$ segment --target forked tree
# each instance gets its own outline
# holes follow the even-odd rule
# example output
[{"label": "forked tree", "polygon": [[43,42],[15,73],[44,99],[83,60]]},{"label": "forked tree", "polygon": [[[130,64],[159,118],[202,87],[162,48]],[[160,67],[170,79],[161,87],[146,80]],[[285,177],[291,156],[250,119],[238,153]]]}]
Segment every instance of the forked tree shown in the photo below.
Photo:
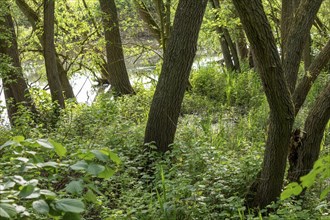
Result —
[{"label": "forked tree", "polygon": [[311,169],[318,156],[321,142],[325,128],[330,116],[330,81],[316,100],[307,117],[304,128],[305,133],[299,137],[301,145],[297,148],[290,146],[292,133],[295,117],[304,102],[312,84],[323,68],[329,62],[330,56],[329,42],[323,49],[320,54],[312,63],[304,78],[297,84],[299,66],[302,59],[302,53],[311,27],[323,0],[299,0],[297,6],[288,11],[287,5],[295,0],[283,0],[282,11],[282,57],[281,57],[263,7],[261,0],[233,0],[248,38],[253,50],[257,67],[270,108],[269,125],[262,169],[260,175],[251,187],[247,204],[251,207],[264,207],[277,199],[281,193],[289,148],[299,157],[296,162],[291,163],[289,174],[292,180],[297,180]]}]

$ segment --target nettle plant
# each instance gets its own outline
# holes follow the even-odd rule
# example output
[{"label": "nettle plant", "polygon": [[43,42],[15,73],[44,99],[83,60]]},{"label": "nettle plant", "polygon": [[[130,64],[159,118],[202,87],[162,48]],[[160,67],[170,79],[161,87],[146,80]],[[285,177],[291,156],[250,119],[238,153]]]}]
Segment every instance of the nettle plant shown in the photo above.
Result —
[{"label": "nettle plant", "polygon": [[16,136],[11,140],[0,146],[0,165],[2,169],[0,171],[0,219],[71,219],[80,219],[82,213],[86,210],[85,205],[87,203],[101,204],[97,197],[103,195],[95,183],[102,179],[108,179],[114,174],[117,167],[121,162],[118,156],[108,149],[88,150],[78,150],[75,154],[68,155],[65,147],[58,143],[50,139],[26,139],[22,136]]}]

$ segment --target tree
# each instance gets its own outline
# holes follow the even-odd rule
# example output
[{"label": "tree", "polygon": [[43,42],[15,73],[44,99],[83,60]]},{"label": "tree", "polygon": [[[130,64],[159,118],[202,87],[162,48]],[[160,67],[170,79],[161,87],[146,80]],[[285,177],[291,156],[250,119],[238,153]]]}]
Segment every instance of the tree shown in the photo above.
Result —
[{"label": "tree", "polygon": [[[232,71],[234,70],[240,72],[240,65],[237,50],[232,40],[228,30],[226,27],[218,26],[216,26],[215,29],[216,31],[219,36],[220,46],[221,44],[221,49],[227,69]],[[218,0],[210,0],[210,3],[213,9],[218,10],[220,10],[220,1]],[[219,20],[216,12],[215,15],[215,20]]]},{"label": "tree", "polygon": [[29,92],[27,84],[23,76],[19,56],[17,43],[14,25],[13,21],[8,4],[5,1],[5,4],[0,6],[0,10],[1,14],[0,19],[0,45],[1,73],[2,71],[1,77],[3,81],[4,91],[6,102],[8,114],[11,125],[15,125],[14,117],[19,115],[19,105],[23,105],[33,113],[36,113],[36,109],[31,96]]},{"label": "tree", "polygon": [[166,0],[165,2],[162,0],[157,0],[153,1],[156,13],[151,13],[151,11],[147,6],[143,0],[134,0],[134,3],[137,9],[137,11],[140,17],[144,22],[146,26],[150,32],[162,47],[163,48],[163,52],[165,53],[169,37],[170,37],[172,28],[171,25],[171,0]]},{"label": "tree", "polygon": [[187,87],[191,68],[197,49],[197,41],[200,28],[207,3],[207,0],[180,0],[178,6],[174,19],[173,30],[168,42],[168,45],[164,57],[164,61],[159,79],[149,112],[148,120],[145,132],[145,143],[155,142],[156,145],[159,151],[164,152],[169,150],[169,146],[174,140],[179,114],[185,91]]},{"label": "tree", "polygon": [[106,44],[107,64],[107,68],[109,75],[109,81],[112,86],[117,93],[121,95],[130,94],[134,94],[134,91],[130,83],[125,63],[120,34],[119,29],[119,25],[117,11],[116,6],[114,0],[99,0],[100,4],[103,15],[103,21],[105,36]]},{"label": "tree", "polygon": [[56,56],[54,40],[54,26],[55,0],[44,0],[44,32],[43,36],[44,40],[44,54],[45,62],[47,77],[51,94],[52,100],[53,102],[57,102],[61,108],[65,107],[64,97],[62,92],[62,88],[60,80],[56,63]]},{"label": "tree", "polygon": [[[297,111],[297,106],[293,97],[298,96],[296,87],[299,65],[302,58],[302,53],[310,29],[323,0],[301,0],[293,16],[288,18],[284,16],[287,9],[285,5],[288,1],[283,1],[282,10],[282,30],[287,30],[282,32],[282,60],[280,57],[270,25],[265,14],[261,0],[233,0],[248,38],[251,44],[257,66],[257,70],[260,75],[270,108],[270,115],[268,133],[262,169],[258,178],[250,189],[250,195],[247,199],[247,204],[252,207],[264,207],[279,197],[282,188],[288,152],[295,115]],[[320,107],[318,113],[322,113],[321,122],[317,130],[318,134],[323,134],[324,131],[323,124],[329,120],[329,101],[330,103],[327,87],[317,100],[310,114],[315,114],[316,106]],[[312,128],[311,125],[316,126],[314,117],[313,123],[306,120],[306,125]],[[311,132],[312,139],[317,139],[315,132]],[[304,147],[310,148],[313,146],[309,145]],[[324,67],[320,66],[319,70]]]},{"label": "tree", "polygon": [[[55,58],[57,69],[57,70],[61,84],[61,89],[64,93],[64,97],[68,99],[70,98],[74,99],[75,97],[67,75],[69,69],[65,69],[57,53],[55,51]],[[40,27],[41,23],[41,20],[36,12],[23,0],[16,0],[16,3],[20,9],[27,18],[32,27],[33,31],[37,31],[39,25]],[[43,51],[45,48],[45,40],[41,34],[37,36],[41,46],[41,48],[37,48],[40,50],[38,51]]]}]

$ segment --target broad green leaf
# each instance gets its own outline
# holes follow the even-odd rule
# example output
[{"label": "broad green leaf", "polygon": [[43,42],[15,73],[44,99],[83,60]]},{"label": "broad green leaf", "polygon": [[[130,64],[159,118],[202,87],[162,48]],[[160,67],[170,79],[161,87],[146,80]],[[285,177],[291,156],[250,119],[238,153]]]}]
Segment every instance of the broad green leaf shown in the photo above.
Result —
[{"label": "broad green leaf", "polygon": [[69,193],[74,194],[81,195],[81,194],[83,190],[83,186],[81,181],[71,181],[66,187],[66,191]]},{"label": "broad green leaf", "polygon": [[54,147],[48,140],[44,139],[40,139],[36,141],[39,145],[45,148],[50,149],[54,149]]},{"label": "broad green leaf", "polygon": [[37,200],[39,201],[34,201],[32,204],[33,207],[38,213],[43,214],[48,214],[49,212],[49,207],[47,203],[43,200]]},{"label": "broad green leaf", "polygon": [[71,169],[76,170],[87,170],[88,166],[88,162],[87,164],[86,161],[78,161],[78,162],[71,166],[70,167]]},{"label": "broad green leaf", "polygon": [[84,203],[82,201],[75,199],[61,199],[55,202],[55,208],[62,211],[67,212],[80,213],[84,211],[85,209]]},{"label": "broad green leaf", "polygon": [[23,141],[26,139],[22,136],[15,136],[14,138],[13,136],[13,141],[15,142],[19,142],[18,143]]},{"label": "broad green leaf", "polygon": [[15,207],[12,205],[4,203],[0,203],[0,216],[6,218],[11,218],[16,216],[17,214]]},{"label": "broad green leaf", "polygon": [[54,146],[56,154],[60,157],[61,157],[65,156],[67,151],[65,147],[61,144],[54,141],[50,139],[49,138],[49,142]]},{"label": "broad green leaf", "polygon": [[19,195],[21,198],[25,198],[29,196],[34,192],[35,188],[36,187],[30,184],[25,186],[24,186],[20,192]]},{"label": "broad green leaf", "polygon": [[112,152],[109,152],[109,155],[112,161],[113,161],[117,164],[120,164],[121,162],[120,158],[117,156],[118,155]]},{"label": "broad green leaf", "polygon": [[40,189],[40,194],[46,196],[46,198],[48,198],[52,199],[56,198],[56,194],[53,192],[49,190],[42,189],[41,191]]},{"label": "broad green leaf", "polygon": [[92,190],[88,190],[84,197],[86,200],[86,201],[94,203],[98,202],[97,201],[97,196],[94,194]]},{"label": "broad green leaf", "polygon": [[97,159],[101,160],[101,161],[105,162],[109,161],[109,156],[103,152],[99,150],[92,150],[91,153],[93,153]]},{"label": "broad green leaf", "polygon": [[98,177],[106,179],[108,179],[114,175],[115,171],[107,166],[106,165],[104,171],[99,174]]},{"label": "broad green leaf", "polygon": [[281,200],[284,200],[288,198],[293,195],[299,195],[302,191],[303,189],[298,183],[294,182],[289,184],[288,184],[286,188],[281,194]]},{"label": "broad green leaf", "polygon": [[47,161],[49,162],[41,163],[37,163],[36,166],[41,168],[44,167],[50,167],[57,168],[58,167],[58,163],[51,161]]},{"label": "broad green leaf", "polygon": [[317,173],[310,172],[310,173],[300,178],[302,187],[307,188],[311,187],[315,181],[317,174]]},{"label": "broad green leaf", "polygon": [[67,212],[62,218],[62,220],[81,220],[81,216],[79,214],[70,212]]},{"label": "broad green leaf", "polygon": [[22,176],[15,175],[14,177],[13,175],[13,179],[12,177],[13,181],[14,181],[19,184],[22,185],[23,185],[27,182],[26,181]]},{"label": "broad green leaf", "polygon": [[105,167],[101,165],[97,164],[92,163],[94,164],[89,164],[88,169],[87,167],[87,172],[91,174],[96,176],[98,175],[105,170]]}]

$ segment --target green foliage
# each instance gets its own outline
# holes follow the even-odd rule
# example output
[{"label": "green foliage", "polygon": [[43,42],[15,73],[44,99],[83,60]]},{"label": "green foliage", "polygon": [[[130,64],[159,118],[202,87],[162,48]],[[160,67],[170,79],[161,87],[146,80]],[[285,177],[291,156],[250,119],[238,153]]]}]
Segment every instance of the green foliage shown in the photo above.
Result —
[{"label": "green foliage", "polygon": [[[63,145],[50,139],[26,139],[22,136],[15,136],[11,140],[0,146],[1,155],[0,162],[3,168],[0,172],[0,205],[1,217],[8,219],[50,219],[48,218],[57,219],[62,215],[61,219],[72,219],[73,216],[80,220],[80,214],[86,210],[85,203],[91,203],[98,204],[97,194],[102,194],[94,184],[94,178],[109,179],[115,172],[113,162],[120,165],[121,161],[117,155],[107,149],[87,151],[82,150],[68,157],[67,150]],[[68,174],[72,174],[75,180],[70,181]],[[65,198],[68,196],[72,196],[77,198]],[[81,160],[72,164],[79,159]],[[84,196],[85,189],[87,192]]]},{"label": "green foliage", "polygon": [[[306,175],[300,178],[301,183],[293,182],[287,185],[286,189],[282,192],[281,197],[282,200],[288,199],[290,197],[294,195],[296,196],[300,194],[305,188],[311,188],[313,184],[315,184],[316,180],[321,181],[329,181],[330,175],[330,155],[326,155],[317,160],[314,165],[312,170]],[[328,185],[322,191],[320,197],[321,200],[326,198],[326,197],[330,192],[330,186]]]}]

